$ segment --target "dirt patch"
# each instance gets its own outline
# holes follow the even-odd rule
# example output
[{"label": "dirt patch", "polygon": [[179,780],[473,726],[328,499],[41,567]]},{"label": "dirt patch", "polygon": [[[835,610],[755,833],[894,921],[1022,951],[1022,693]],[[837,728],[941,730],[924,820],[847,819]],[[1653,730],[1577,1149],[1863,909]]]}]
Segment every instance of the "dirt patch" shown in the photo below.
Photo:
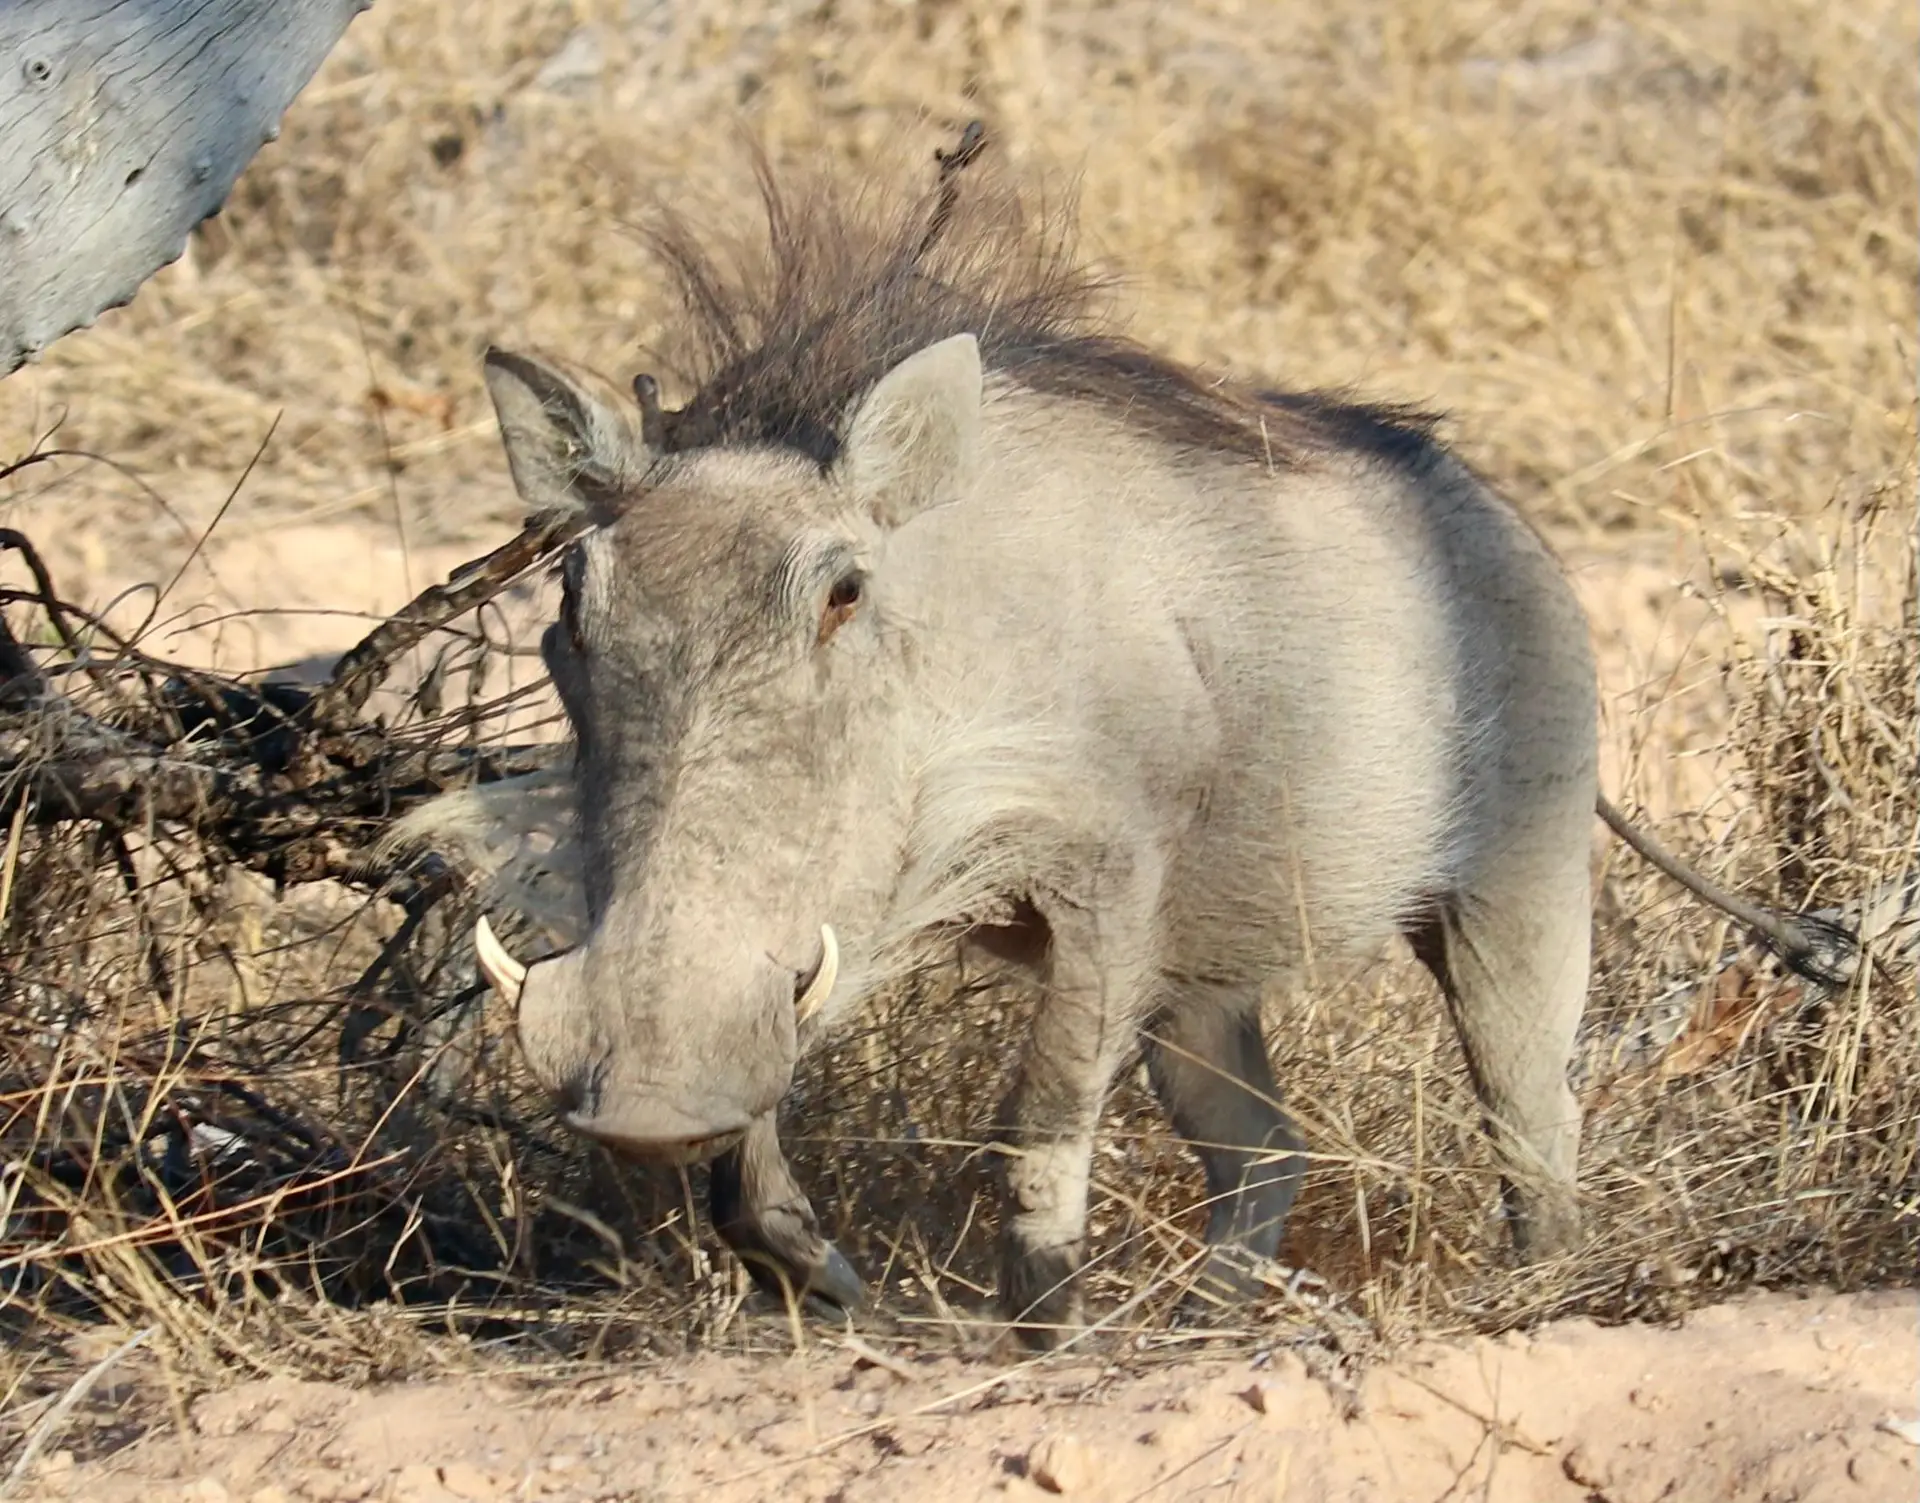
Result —
[{"label": "dirt patch", "polygon": [[1530,1334],[1421,1345],[1344,1379],[1321,1347],[1271,1347],[1225,1360],[1125,1356],[990,1363],[817,1335],[806,1355],[672,1359],[645,1371],[579,1370],[559,1385],[496,1373],[370,1389],[276,1380],[247,1384],[191,1404],[187,1433],[170,1428],[107,1458],[77,1464],[63,1451],[40,1463],[40,1497],[118,1503],[381,1499],[399,1503],[548,1499],[864,1500],[1021,1497],[1420,1500],[1447,1498],[1622,1503],[1677,1497],[1808,1502],[1908,1498],[1920,1484],[1916,1296],[1758,1296],[1696,1312],[1674,1328],[1560,1322]]}]

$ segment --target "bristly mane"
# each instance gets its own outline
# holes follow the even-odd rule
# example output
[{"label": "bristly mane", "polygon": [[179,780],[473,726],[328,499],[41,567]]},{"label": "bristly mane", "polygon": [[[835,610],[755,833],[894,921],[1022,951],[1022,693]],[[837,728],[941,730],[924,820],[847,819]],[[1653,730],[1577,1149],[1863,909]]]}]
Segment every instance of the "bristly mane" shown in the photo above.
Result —
[{"label": "bristly mane", "polygon": [[1174,445],[1284,465],[1313,450],[1354,444],[1383,454],[1421,446],[1431,419],[1410,409],[1351,406],[1331,398],[1290,396],[1214,382],[1119,335],[1102,313],[1111,282],[1075,259],[1072,195],[1051,209],[1029,204],[1006,176],[971,163],[979,144],[971,131],[962,151],[944,159],[940,182],[924,192],[890,196],[877,186],[818,177],[785,187],[763,155],[754,161],[766,217],[765,244],[711,246],[706,236],[678,212],[663,211],[648,229],[648,240],[678,285],[681,319],[668,340],[695,395],[677,412],[650,412],[655,439],[668,452],[723,446],[781,445],[829,465],[839,453],[842,426],[858,399],[894,364],[935,341],[967,331],[979,338],[983,364],[1033,391],[1094,402]]}]

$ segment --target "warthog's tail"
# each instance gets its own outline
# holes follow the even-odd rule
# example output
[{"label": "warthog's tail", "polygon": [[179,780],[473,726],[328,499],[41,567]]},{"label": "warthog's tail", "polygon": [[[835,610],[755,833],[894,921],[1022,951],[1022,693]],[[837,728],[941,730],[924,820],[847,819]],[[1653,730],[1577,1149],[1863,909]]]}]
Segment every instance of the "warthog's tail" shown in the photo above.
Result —
[{"label": "warthog's tail", "polygon": [[1701,900],[1731,916],[1798,975],[1826,987],[1842,987],[1853,979],[1863,949],[1857,932],[1823,913],[1789,912],[1753,903],[1725,890],[1682,862],[1653,836],[1634,825],[1603,793],[1596,800],[1596,813],[1620,839],[1645,860]]}]

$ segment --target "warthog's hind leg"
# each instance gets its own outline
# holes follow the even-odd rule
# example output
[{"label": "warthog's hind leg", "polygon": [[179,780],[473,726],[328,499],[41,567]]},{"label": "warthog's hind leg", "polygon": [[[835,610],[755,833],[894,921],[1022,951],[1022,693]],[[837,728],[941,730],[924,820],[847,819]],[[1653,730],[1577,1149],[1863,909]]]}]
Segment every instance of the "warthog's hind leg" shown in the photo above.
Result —
[{"label": "warthog's hind leg", "polygon": [[1245,1298],[1258,1291],[1255,1263],[1273,1257],[1304,1173],[1303,1142],[1281,1107],[1260,1027],[1257,989],[1203,988],[1171,998],[1148,1033],[1144,1051],[1155,1091],[1174,1125],[1202,1163],[1209,1199],[1206,1242],[1215,1249],[1202,1271],[1189,1307]]},{"label": "warthog's hind leg", "polygon": [[774,1114],[770,1111],[751,1125],[740,1143],[714,1160],[710,1170],[709,1211],[716,1229],[760,1287],[789,1301],[811,1295],[843,1309],[855,1309],[864,1301],[864,1285],[842,1254],[819,1233],[816,1215],[792,1173],[779,1144]]},{"label": "warthog's hind leg", "polygon": [[1588,985],[1590,934],[1586,793],[1577,787],[1564,818],[1513,832],[1497,847],[1500,855],[1408,936],[1416,953],[1435,975],[1446,997],[1503,1175],[1503,1192],[1515,1248],[1524,1259],[1552,1256],[1578,1244],[1580,1223],[1575,1187],[1580,1128],[1580,1111],[1568,1085],[1567,1072]]}]

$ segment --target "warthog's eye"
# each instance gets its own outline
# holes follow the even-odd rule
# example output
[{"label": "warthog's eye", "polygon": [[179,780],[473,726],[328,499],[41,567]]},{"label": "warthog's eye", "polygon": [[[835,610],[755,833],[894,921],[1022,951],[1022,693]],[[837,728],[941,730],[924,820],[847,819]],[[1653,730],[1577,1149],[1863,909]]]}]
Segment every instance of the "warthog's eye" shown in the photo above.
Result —
[{"label": "warthog's eye", "polygon": [[864,579],[858,571],[851,571],[837,579],[828,594],[818,631],[817,642],[824,644],[855,612],[863,595]]}]

